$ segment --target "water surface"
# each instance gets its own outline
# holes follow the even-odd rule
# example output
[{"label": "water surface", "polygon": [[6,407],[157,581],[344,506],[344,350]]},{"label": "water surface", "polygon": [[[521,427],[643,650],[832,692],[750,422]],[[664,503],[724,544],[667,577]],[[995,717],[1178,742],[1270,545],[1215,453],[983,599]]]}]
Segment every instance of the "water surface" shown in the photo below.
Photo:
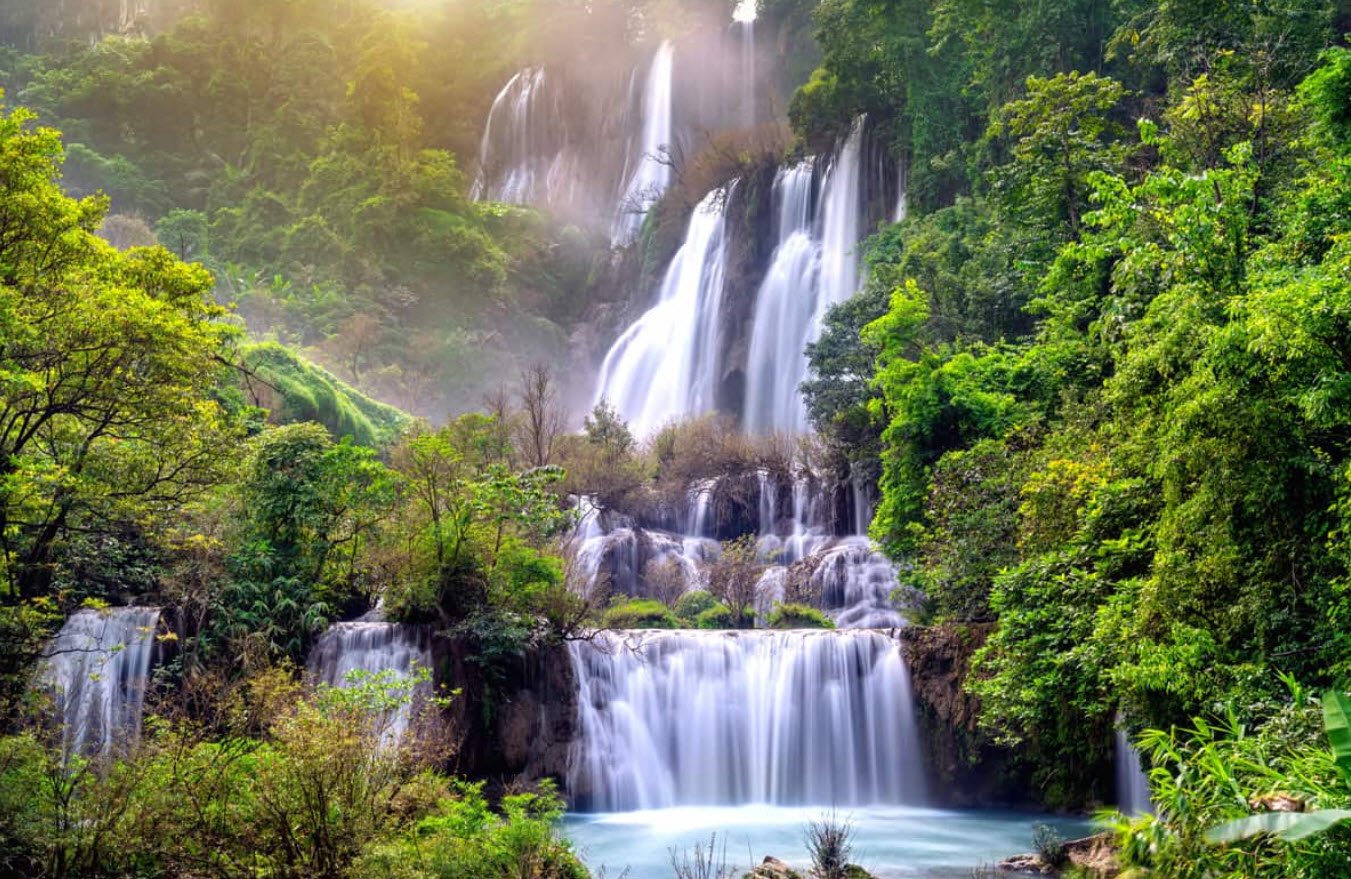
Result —
[{"label": "water surface", "polygon": [[[642,811],[567,815],[563,829],[593,872],[615,879],[627,870],[629,879],[671,879],[670,850],[689,850],[697,843],[707,844],[711,833],[718,833],[717,852],[725,850],[727,863],[737,867],[736,876],[771,854],[799,869],[810,862],[802,835],[807,822],[825,817],[830,809],[750,805],[735,807],[683,807]],[[1088,821],[1021,812],[943,810],[900,806],[875,806],[837,811],[837,817],[850,819],[855,829],[853,860],[881,879],[968,879],[976,867],[993,865],[1007,856],[1032,850],[1032,828],[1039,823],[1050,824],[1068,839],[1086,835],[1094,829]]]}]

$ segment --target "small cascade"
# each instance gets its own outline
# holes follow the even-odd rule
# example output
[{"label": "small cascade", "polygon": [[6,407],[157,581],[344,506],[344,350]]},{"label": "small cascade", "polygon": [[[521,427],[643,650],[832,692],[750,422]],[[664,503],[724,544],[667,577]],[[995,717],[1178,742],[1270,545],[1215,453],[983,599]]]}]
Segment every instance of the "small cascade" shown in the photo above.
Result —
[{"label": "small cascade", "polygon": [[1142,756],[1118,718],[1118,724],[1115,734],[1115,768],[1117,799],[1117,805],[1121,812],[1127,815],[1139,815],[1151,813],[1153,808],[1148,777],[1144,771]]},{"label": "small cascade", "polygon": [[[432,657],[429,632],[425,627],[376,621],[334,623],[325,631],[312,651],[308,661],[309,674],[315,683],[335,687],[349,686],[351,672],[362,671],[374,674],[390,671],[395,677],[406,679],[412,676],[416,668],[431,669]],[[414,685],[410,701],[397,707],[386,720],[382,733],[382,741],[395,744],[406,734],[415,712],[433,692],[431,681],[424,681]]]},{"label": "small cascade", "polygon": [[725,268],[725,204],[731,188],[711,191],[694,210],[683,242],[664,275],[657,303],[632,324],[611,347],[602,365],[596,402],[609,401],[637,436],[649,436],[673,419],[712,411],[714,402],[719,311],[722,299]]},{"label": "small cascade", "polygon": [[851,536],[840,539],[822,552],[810,578],[813,591],[820,595],[822,605],[832,611],[838,628],[890,628],[904,626],[904,618],[892,605],[891,594],[898,584],[897,569],[865,536]]},{"label": "small cascade", "polygon": [[747,384],[744,424],[753,433],[802,432],[807,428],[806,409],[798,388],[809,370],[804,348],[812,340],[806,337],[815,313],[821,251],[812,234],[812,213],[814,162],[806,161],[779,169],[775,177],[771,199],[776,218],[778,242],[757,295],[747,360]]},{"label": "small cascade", "polygon": [[710,521],[714,496],[718,483],[716,479],[698,480],[687,489],[687,508],[681,522],[682,534],[696,538],[710,536]]},{"label": "small cascade", "polygon": [[516,73],[495,97],[481,141],[477,172],[471,191],[473,200],[490,200],[521,204],[530,204],[549,201],[539,185],[557,156],[555,115],[545,103],[546,72],[541,68],[527,68]]},{"label": "small cascade", "polygon": [[568,775],[569,789],[577,805],[597,812],[693,805],[812,804],[843,806],[921,802],[924,784],[907,672],[897,642],[885,634],[866,631],[755,631],[739,632],[647,631],[598,634],[594,640],[570,642],[569,651],[579,686],[579,731]]},{"label": "small cascade", "polygon": [[54,714],[59,724],[63,751],[67,754],[102,754],[136,741],[140,734],[146,692],[155,651],[155,634],[161,612],[156,608],[128,607],[102,610],[84,609],[73,614],[45,650],[39,682],[51,695]]},{"label": "small cascade", "polygon": [[639,153],[620,200],[611,232],[611,241],[614,246],[624,246],[633,241],[641,227],[647,211],[666,190],[671,178],[671,150],[673,146],[673,108],[674,48],[670,41],[663,41],[656,51],[648,73],[642,108],[642,125]]}]

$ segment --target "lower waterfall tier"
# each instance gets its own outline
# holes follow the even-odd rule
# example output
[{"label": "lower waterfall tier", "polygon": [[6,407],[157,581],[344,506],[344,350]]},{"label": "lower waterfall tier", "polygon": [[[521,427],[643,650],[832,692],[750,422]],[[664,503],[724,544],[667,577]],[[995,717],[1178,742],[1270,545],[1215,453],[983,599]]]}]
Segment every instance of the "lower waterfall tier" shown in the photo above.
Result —
[{"label": "lower waterfall tier", "polygon": [[665,808],[674,806],[754,803],[838,805],[914,803],[923,799],[924,783],[907,672],[896,639],[875,631],[650,631],[601,632],[592,640],[571,643],[570,653],[579,688],[579,736],[569,773],[568,788],[577,807],[597,811]]}]

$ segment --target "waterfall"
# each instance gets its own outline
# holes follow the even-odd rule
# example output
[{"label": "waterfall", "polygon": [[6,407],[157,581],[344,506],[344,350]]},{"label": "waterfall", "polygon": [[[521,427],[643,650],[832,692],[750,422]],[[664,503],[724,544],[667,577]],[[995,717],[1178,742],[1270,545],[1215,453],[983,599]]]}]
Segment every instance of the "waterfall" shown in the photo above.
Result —
[{"label": "waterfall", "polygon": [[59,723],[63,750],[66,754],[102,754],[139,738],[146,690],[155,649],[155,633],[161,613],[156,608],[129,607],[103,610],[83,609],[72,615],[46,649],[39,680],[51,695],[54,714]]},{"label": "waterfall", "polygon": [[649,436],[675,418],[712,411],[717,378],[718,322],[725,267],[725,203],[731,192],[731,186],[710,192],[693,211],[684,241],[665,272],[657,302],[619,337],[607,354],[602,365],[596,402],[609,401],[636,436]]},{"label": "waterfall", "polygon": [[828,163],[820,181],[820,193],[814,200],[815,163],[808,161],[781,169],[776,176],[771,198],[776,211],[778,242],[756,298],[747,359],[747,383],[744,425],[754,433],[805,432],[809,423],[800,388],[810,375],[806,345],[819,340],[829,308],[855,295],[859,284],[857,247],[862,233],[864,117],[859,117]]},{"label": "waterfall", "polygon": [[856,251],[861,235],[862,203],[862,152],[866,117],[860,116],[854,122],[846,139],[839,149],[826,172],[822,185],[822,215],[821,232],[822,246],[820,292],[811,327],[811,340],[818,338],[829,308],[853,296],[858,290],[858,257]]},{"label": "waterfall", "polygon": [[764,279],[757,294],[747,361],[747,387],[744,420],[747,430],[759,433],[804,431],[807,426],[806,410],[798,387],[809,371],[804,349],[816,309],[816,295],[822,251],[811,235],[814,163],[807,161],[779,169],[773,184],[771,202],[775,210],[778,241]]},{"label": "waterfall", "polygon": [[893,215],[893,221],[898,223],[904,221],[909,216],[908,193],[908,169],[903,160],[897,167],[897,200]]},{"label": "waterfall", "polygon": [[550,191],[551,169],[564,161],[560,143],[563,133],[563,115],[550,97],[545,70],[541,68],[527,68],[516,73],[495,97],[481,141],[477,173],[471,191],[473,200],[489,200],[520,204],[548,204],[556,194]]},{"label": "waterfall", "polygon": [[[391,672],[395,678],[410,678],[416,668],[431,668],[432,658],[429,633],[425,627],[384,622],[359,621],[334,624],[327,629],[311,652],[308,662],[309,673],[315,683],[336,687],[351,685],[350,673],[357,670],[372,673]],[[396,708],[385,721],[381,739],[389,744],[399,741],[407,731],[415,711],[432,692],[431,681],[415,684],[409,701]]]},{"label": "waterfall", "polygon": [[705,537],[710,530],[710,518],[714,496],[718,483],[716,479],[697,480],[687,490],[687,508],[682,519],[682,532],[690,537],[699,538]]},{"label": "waterfall", "polygon": [[591,641],[572,641],[568,647],[579,685],[579,737],[568,772],[569,789],[578,804],[597,812],[693,805],[763,803],[843,806],[921,801],[924,787],[907,672],[896,640],[878,632],[786,631],[706,632],[684,631],[600,633]]},{"label": "waterfall", "polygon": [[1150,813],[1153,809],[1150,793],[1149,781],[1143,767],[1142,755],[1131,740],[1127,731],[1122,725],[1119,717],[1115,736],[1115,769],[1118,809],[1128,815],[1138,815]]},{"label": "waterfall", "polygon": [[636,237],[647,211],[665,191],[671,178],[670,153],[673,146],[673,96],[674,48],[669,40],[661,43],[655,54],[648,74],[642,109],[641,151],[621,197],[611,232],[611,243],[616,246],[626,245]]}]

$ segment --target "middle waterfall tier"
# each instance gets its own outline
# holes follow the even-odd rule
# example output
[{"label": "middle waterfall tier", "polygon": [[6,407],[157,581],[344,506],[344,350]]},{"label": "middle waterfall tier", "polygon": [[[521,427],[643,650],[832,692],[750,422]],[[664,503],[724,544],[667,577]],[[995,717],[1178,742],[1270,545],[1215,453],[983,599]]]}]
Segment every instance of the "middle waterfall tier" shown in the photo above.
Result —
[{"label": "middle waterfall tier", "polygon": [[579,737],[569,771],[568,787],[578,808],[602,811],[755,803],[844,806],[922,802],[925,787],[907,671],[896,639],[877,631],[655,631],[598,633],[593,640],[571,642],[570,653],[579,688]]}]

